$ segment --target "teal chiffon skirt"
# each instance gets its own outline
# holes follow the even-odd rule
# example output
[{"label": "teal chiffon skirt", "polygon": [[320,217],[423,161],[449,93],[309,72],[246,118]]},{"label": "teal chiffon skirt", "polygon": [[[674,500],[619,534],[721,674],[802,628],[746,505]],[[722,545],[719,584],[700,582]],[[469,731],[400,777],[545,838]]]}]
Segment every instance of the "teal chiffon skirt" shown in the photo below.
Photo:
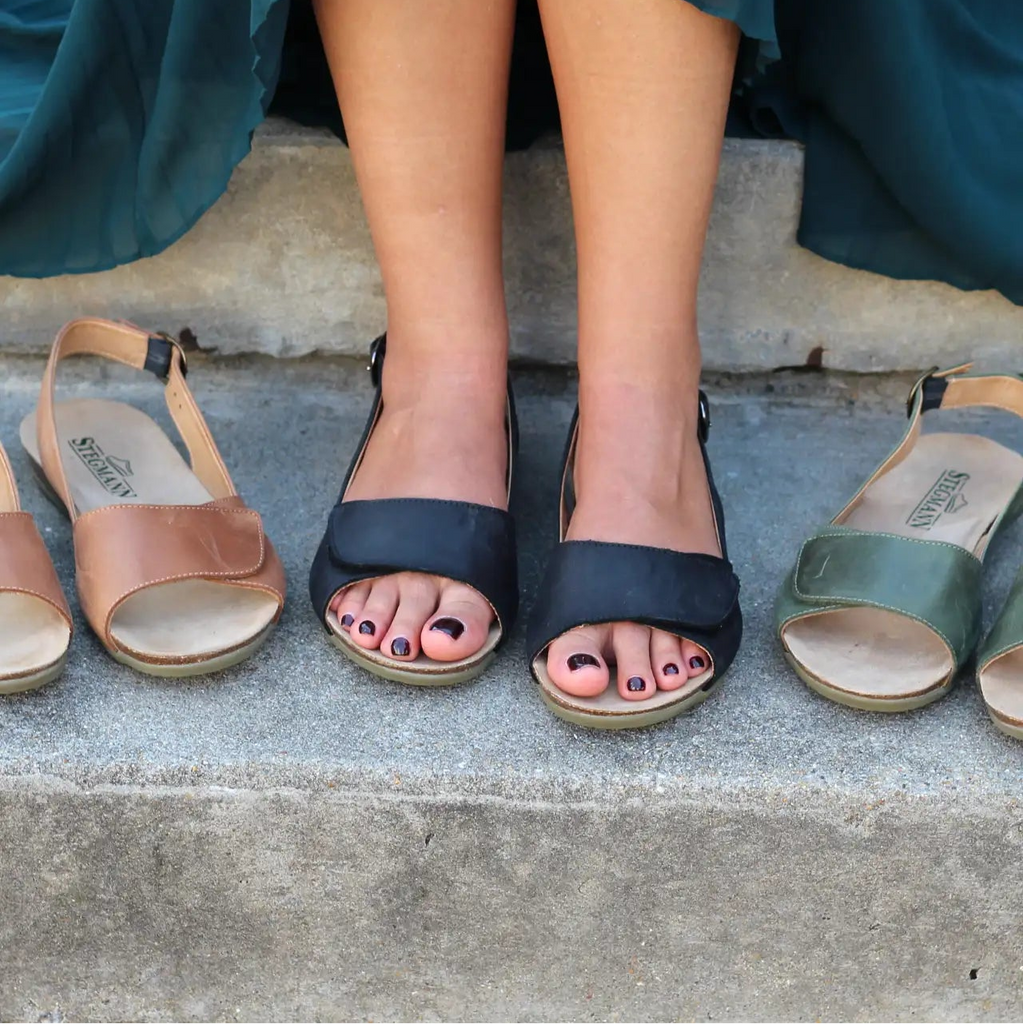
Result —
[{"label": "teal chiffon skirt", "polygon": [[[737,22],[745,35],[729,129],[738,133],[795,136],[806,143],[806,175],[799,241],[829,259],[901,278],[940,279],[963,288],[996,288],[1023,305],[1023,19],[1014,0],[693,0],[700,9]],[[101,270],[159,252],[180,237],[222,193],[275,95],[283,111],[303,120],[338,121],[318,43],[310,37],[308,0],[62,0],[0,0],[0,273],[33,277]],[[536,31],[529,32],[529,0],[523,0],[513,79],[509,139],[527,141],[546,126],[549,75]]]}]

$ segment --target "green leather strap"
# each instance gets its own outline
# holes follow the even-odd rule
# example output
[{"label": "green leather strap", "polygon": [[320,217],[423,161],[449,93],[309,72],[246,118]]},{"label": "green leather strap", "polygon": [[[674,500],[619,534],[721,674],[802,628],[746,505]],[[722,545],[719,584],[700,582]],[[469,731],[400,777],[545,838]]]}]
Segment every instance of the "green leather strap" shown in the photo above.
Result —
[{"label": "green leather strap", "polygon": [[[794,568],[779,594],[776,616],[779,631],[789,622],[805,615],[851,607],[866,606],[892,611],[924,623],[942,638],[953,655],[958,668],[971,653],[979,640],[981,561],[961,546],[938,541],[913,539],[886,533],[859,531],[839,526],[828,526],[804,543]],[[1020,624],[1023,628],[1023,604],[1021,600]]]},{"label": "green leather strap", "polygon": [[981,645],[977,659],[978,672],[997,657],[1023,645],[1023,570],[1017,576],[1004,605],[992,629]]}]

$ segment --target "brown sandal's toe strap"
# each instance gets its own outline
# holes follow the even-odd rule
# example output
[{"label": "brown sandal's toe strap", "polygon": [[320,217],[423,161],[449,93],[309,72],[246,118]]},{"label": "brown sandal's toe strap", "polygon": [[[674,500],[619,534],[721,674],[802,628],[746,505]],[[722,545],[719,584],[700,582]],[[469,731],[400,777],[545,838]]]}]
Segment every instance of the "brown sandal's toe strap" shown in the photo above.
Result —
[{"label": "brown sandal's toe strap", "polygon": [[72,627],[71,614],[49,554],[30,514],[18,511],[0,513],[0,592],[19,592],[37,597],[48,603],[66,620],[68,627]]},{"label": "brown sandal's toe strap", "polygon": [[245,507],[239,498],[227,498],[201,505],[117,505],[98,508],[79,517],[74,525],[77,583],[83,609],[90,624],[109,646],[116,646],[109,629],[116,610],[127,599],[145,588],[192,579],[218,581],[258,589],[271,594],[278,602],[278,616],[283,605],[285,588],[283,567],[265,535],[260,514]]}]

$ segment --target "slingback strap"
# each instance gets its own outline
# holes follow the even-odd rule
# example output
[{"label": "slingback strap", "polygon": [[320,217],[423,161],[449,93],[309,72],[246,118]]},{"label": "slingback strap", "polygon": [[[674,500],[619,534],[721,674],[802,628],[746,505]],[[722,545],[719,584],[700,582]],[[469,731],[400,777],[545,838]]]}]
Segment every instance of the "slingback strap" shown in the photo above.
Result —
[{"label": "slingback strap", "polygon": [[980,630],[980,595],[982,564],[977,557],[957,544],[830,526],[804,542],[794,568],[780,592],[777,611],[780,629],[805,616],[863,606],[894,612],[923,623],[941,638],[960,667],[976,647]]},{"label": "slingback strap", "polygon": [[39,598],[54,608],[71,628],[72,617],[48,551],[30,514],[18,511],[0,513],[0,592],[19,592]]},{"label": "slingback strap", "polygon": [[131,324],[83,317],[66,324],[57,335],[44,374],[37,413],[37,427],[40,456],[45,476],[65,505],[73,522],[77,515],[62,464],[55,417],[54,387],[59,363],[66,358],[78,355],[100,356],[137,369],[153,372],[165,384],[165,397],[170,414],[188,450],[193,471],[215,499],[235,496],[234,486],[205,421],[185,381],[187,371],[184,354],[179,345],[166,335],[152,334]]},{"label": "slingback strap", "polygon": [[554,551],[532,612],[526,643],[532,661],[539,657],[554,639],[579,626],[627,620],[676,634],[704,648],[712,656],[715,675],[720,676],[733,660],[741,641],[742,623],[739,601],[739,582],[728,560],[710,555],[683,553],[659,548],[591,541],[563,541]]},{"label": "slingback strap", "polygon": [[82,606],[90,625],[108,646],[118,647],[110,631],[115,612],[128,598],[146,588],[192,579],[219,581],[261,590],[278,599],[278,617],[284,602],[285,584],[282,566],[264,532],[260,514],[245,507],[237,497],[198,505],[113,505],[94,509],[80,516],[73,526],[77,584]]},{"label": "slingback strap", "polygon": [[401,571],[419,572],[445,577],[467,584],[481,594],[491,605],[505,637],[510,631],[518,609],[517,560],[514,521],[509,513],[493,507],[453,501],[422,499],[355,500],[337,504],[330,514],[326,532],[314,560],[310,578],[311,598],[324,624],[332,596],[354,583]]}]

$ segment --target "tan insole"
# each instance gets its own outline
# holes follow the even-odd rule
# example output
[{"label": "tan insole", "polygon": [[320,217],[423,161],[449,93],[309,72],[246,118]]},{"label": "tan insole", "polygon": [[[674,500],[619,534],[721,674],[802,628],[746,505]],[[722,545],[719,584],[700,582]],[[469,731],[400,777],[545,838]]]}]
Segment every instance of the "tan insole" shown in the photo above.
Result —
[{"label": "tan insole", "polygon": [[[983,558],[995,525],[1023,482],[1023,457],[985,437],[961,434],[931,434],[922,436],[909,457],[870,486],[857,507],[841,524],[851,528],[956,544]],[[954,671],[952,654],[938,636],[924,624],[897,613],[871,608],[854,608],[823,612],[793,621],[783,629],[783,643],[799,664],[818,680],[849,693],[882,699],[914,697],[945,683]]]},{"label": "tan insole", "polygon": [[0,692],[4,691],[6,682],[37,674],[59,662],[66,652],[70,641],[70,629],[65,619],[52,605],[38,597],[20,592],[2,592],[0,596]]},{"label": "tan insole", "polygon": [[[79,513],[114,504],[198,505],[214,500],[157,423],[139,409],[122,403],[96,399],[78,399],[57,403],[55,413],[62,460],[72,498]],[[265,631],[276,617],[277,603],[271,595],[222,582],[193,580],[168,583],[145,589],[122,602],[113,618],[110,631],[120,647],[145,658],[199,660],[246,645]],[[21,423],[20,435],[23,445],[35,462],[40,465],[34,412]]]}]

